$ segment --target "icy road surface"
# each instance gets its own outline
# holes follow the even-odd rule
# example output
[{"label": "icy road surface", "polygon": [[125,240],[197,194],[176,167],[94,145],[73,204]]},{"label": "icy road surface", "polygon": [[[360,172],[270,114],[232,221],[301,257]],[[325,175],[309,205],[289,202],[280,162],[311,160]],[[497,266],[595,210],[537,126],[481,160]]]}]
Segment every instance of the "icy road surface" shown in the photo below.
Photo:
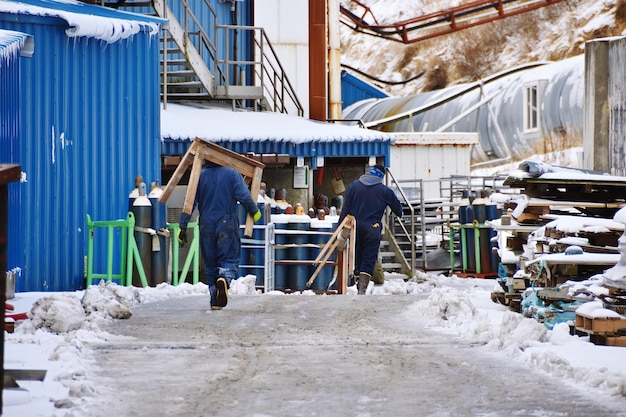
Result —
[{"label": "icy road surface", "polygon": [[424,296],[412,295],[375,296],[278,296],[231,297],[228,307],[221,311],[209,311],[208,296],[193,296],[135,306],[130,320],[117,320],[106,329],[115,335],[128,336],[92,346],[100,371],[92,377],[100,389],[110,390],[119,399],[115,403],[99,404],[96,397],[84,415],[89,417],[136,416],[198,417],[285,416],[470,416],[597,417],[626,415],[624,398],[595,397],[580,388],[539,372],[530,371],[479,345],[472,345],[449,334],[428,329],[428,321],[408,320],[403,312]]}]

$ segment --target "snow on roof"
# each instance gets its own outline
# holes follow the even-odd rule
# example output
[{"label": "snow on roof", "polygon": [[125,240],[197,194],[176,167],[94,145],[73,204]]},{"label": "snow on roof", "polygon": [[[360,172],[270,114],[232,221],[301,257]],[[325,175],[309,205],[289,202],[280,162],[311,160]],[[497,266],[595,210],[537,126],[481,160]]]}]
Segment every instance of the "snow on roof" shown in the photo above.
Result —
[{"label": "snow on roof", "polygon": [[305,143],[313,141],[361,141],[365,142],[376,141],[391,141],[393,136],[383,132],[350,126],[319,122],[300,117],[272,112],[233,111],[215,108],[203,108],[171,103],[167,103],[167,109],[161,109],[161,139],[193,140],[196,136],[204,140],[219,141],[239,141],[246,140],[261,141],[265,140],[282,141],[296,143]]},{"label": "snow on roof", "polygon": [[624,229],[624,222],[620,221],[622,219],[610,219],[585,216],[575,216],[561,215],[556,219],[549,222],[544,225],[547,228],[552,228],[565,233],[577,233],[587,231],[592,232],[616,230],[619,231]]},{"label": "snow on roof", "polygon": [[120,11],[114,9],[92,5],[73,0],[23,0],[19,2],[0,0],[0,13],[8,13],[58,17],[66,21],[70,27],[66,31],[67,37],[90,37],[111,43],[132,37],[143,29],[147,29],[152,36],[159,34],[160,24],[167,21],[161,19],[143,15]]},{"label": "snow on roof", "polygon": [[549,254],[545,254],[526,262],[526,265],[530,265],[535,263],[552,264],[573,264],[596,265],[615,265],[619,261],[621,254],[605,253],[586,253],[578,254],[556,253],[551,253]]},{"label": "snow on roof", "polygon": [[0,68],[4,64],[2,63],[7,62],[16,57],[21,49],[23,48],[26,41],[30,35],[19,32],[6,30],[0,30]]}]

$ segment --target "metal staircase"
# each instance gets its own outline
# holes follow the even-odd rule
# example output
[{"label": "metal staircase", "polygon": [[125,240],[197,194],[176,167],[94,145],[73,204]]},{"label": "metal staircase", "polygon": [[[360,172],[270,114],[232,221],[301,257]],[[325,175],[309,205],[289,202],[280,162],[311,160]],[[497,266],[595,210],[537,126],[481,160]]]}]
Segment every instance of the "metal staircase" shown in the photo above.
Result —
[{"label": "metal staircase", "polygon": [[[186,0],[123,0],[102,4],[108,7],[158,16],[167,20],[161,40],[161,95],[164,103],[171,100],[230,102],[233,108],[244,108],[293,114],[303,116],[303,108],[281,63],[263,28],[248,26],[218,24],[218,13],[208,0],[197,0],[190,2]],[[250,57],[243,57],[243,50],[251,50]]]},{"label": "metal staircase", "polygon": [[[464,192],[475,193],[480,190],[497,190],[502,193],[504,176],[481,177],[471,176],[453,176],[430,181],[419,179],[397,180],[388,169],[389,186],[393,189],[403,205],[403,214],[400,218],[390,213],[385,219],[383,240],[379,254],[383,270],[390,272],[400,272],[411,277],[415,268],[427,271],[451,271],[459,259],[459,236],[453,225],[459,224],[458,206],[470,203],[463,199]],[[434,197],[425,198],[425,195],[439,194]]]}]

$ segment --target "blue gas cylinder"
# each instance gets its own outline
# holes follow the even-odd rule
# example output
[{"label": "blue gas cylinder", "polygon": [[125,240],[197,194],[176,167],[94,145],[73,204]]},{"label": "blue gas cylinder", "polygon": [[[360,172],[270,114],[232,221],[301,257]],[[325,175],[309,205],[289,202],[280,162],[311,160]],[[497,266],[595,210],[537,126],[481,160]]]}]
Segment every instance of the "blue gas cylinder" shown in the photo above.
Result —
[{"label": "blue gas cylinder", "polygon": [[[306,283],[309,278],[310,265],[306,262],[311,260],[310,255],[310,247],[306,246],[309,242],[309,234],[305,233],[289,233],[289,242],[293,245],[289,250],[289,260],[295,262],[290,267],[287,285],[291,290],[300,291],[306,289]],[[310,225],[311,219],[307,214],[294,214],[289,216],[288,230],[293,231],[307,231]]]},{"label": "blue gas cylinder", "polygon": [[[312,249],[310,255],[312,260],[316,259],[322,249],[328,242],[333,231],[333,225],[332,221],[327,219],[321,220],[315,218],[311,220],[310,229],[313,233],[311,235],[311,243],[315,244],[320,246]],[[311,289],[318,291],[324,291],[328,289],[332,279],[334,269],[334,265],[325,265],[311,285]],[[318,266],[311,266],[310,271],[310,276],[314,273]],[[334,261],[334,252],[332,255],[327,261]]]}]

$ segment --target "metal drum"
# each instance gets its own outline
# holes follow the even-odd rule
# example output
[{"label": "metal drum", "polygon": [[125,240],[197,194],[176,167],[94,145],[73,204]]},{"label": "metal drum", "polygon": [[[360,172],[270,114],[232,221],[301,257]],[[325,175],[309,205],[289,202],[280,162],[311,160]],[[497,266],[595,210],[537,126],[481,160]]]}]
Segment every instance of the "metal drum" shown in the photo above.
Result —
[{"label": "metal drum", "polygon": [[[288,235],[291,246],[288,252],[289,258],[293,263],[289,268],[289,274],[287,282],[288,288],[295,291],[299,291],[307,289],[306,284],[309,278],[310,265],[306,261],[312,260],[310,256],[310,247],[306,245],[309,243],[309,235],[306,233],[291,233]],[[311,218],[306,214],[298,215],[289,215],[288,230],[293,231],[308,231],[310,226]]]},{"label": "metal drum", "polygon": [[152,210],[151,227],[158,233],[154,239],[158,239],[158,246],[153,244],[151,257],[152,265],[152,277],[149,284],[156,286],[158,283],[168,282],[168,264],[169,232],[167,228],[166,213],[166,204],[158,201],[163,193],[162,189],[156,182],[151,184],[151,190],[148,197],[152,205]]},{"label": "metal drum", "polygon": [[[312,248],[310,253],[311,259],[315,259],[321,251],[323,247],[329,240],[333,230],[333,223],[329,220],[319,220],[315,218],[311,220],[310,229],[316,233],[311,234],[311,243],[321,245],[317,248]],[[311,289],[318,291],[323,291],[327,290],[333,277],[334,265],[326,265],[321,270],[312,284]],[[317,267],[318,266],[311,266],[310,271],[310,276],[314,273]],[[334,256],[331,256],[327,261],[334,261]]]},{"label": "metal drum", "polygon": [[[265,228],[261,227],[262,228],[254,227],[252,235],[252,239],[256,241],[248,251],[248,264],[252,266],[249,273],[255,275],[256,277],[255,285],[262,287],[264,283],[265,247],[264,249],[265,235]],[[261,217],[255,226],[263,226],[267,225],[267,220],[265,208],[265,199],[260,193],[257,200],[257,206],[261,213]]]},{"label": "metal drum", "polygon": [[282,232],[288,230],[288,221],[291,216],[284,214],[272,214],[271,219],[275,226],[276,233],[275,234],[275,259],[276,263],[275,268],[275,290],[284,291],[287,287],[289,271],[289,266],[280,264],[279,261],[287,260],[289,256],[287,247],[283,247],[289,242],[288,235]]}]

